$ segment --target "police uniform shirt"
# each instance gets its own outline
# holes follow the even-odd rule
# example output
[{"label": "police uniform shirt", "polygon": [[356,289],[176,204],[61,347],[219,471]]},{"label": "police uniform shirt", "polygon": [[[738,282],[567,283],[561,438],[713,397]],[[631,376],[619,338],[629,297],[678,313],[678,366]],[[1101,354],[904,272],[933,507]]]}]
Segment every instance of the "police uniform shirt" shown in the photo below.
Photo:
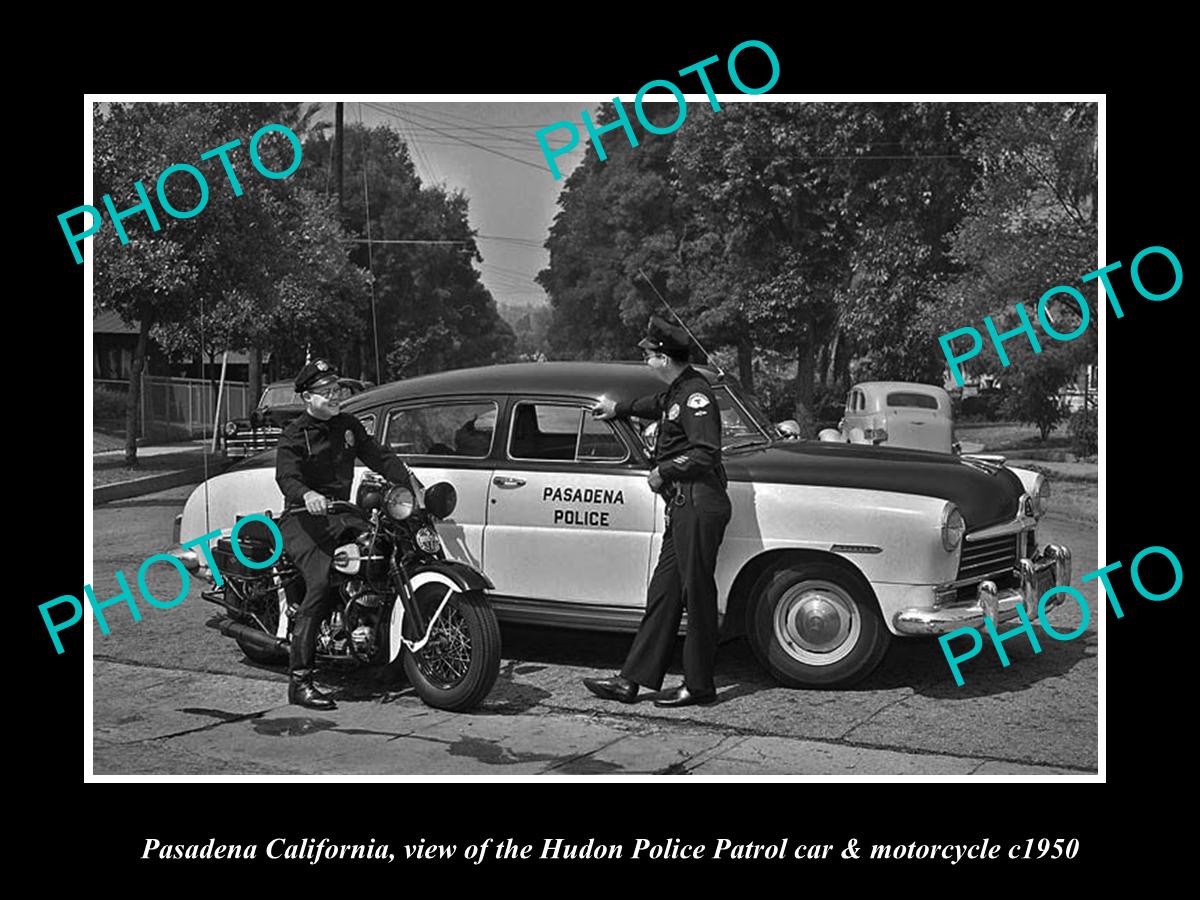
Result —
[{"label": "police uniform shirt", "polygon": [[410,485],[410,470],[401,458],[375,440],[356,417],[342,412],[326,420],[315,419],[306,411],[290,423],[284,430],[277,447],[276,480],[288,507],[304,506],[304,493],[312,490],[336,500],[349,500],[356,456],[372,469],[395,483]]},{"label": "police uniform shirt", "polygon": [[664,392],[630,401],[622,401],[616,405],[616,417],[660,418],[654,460],[664,481],[693,481],[721,469],[721,423],[719,410],[714,393],[707,379],[689,365]]}]

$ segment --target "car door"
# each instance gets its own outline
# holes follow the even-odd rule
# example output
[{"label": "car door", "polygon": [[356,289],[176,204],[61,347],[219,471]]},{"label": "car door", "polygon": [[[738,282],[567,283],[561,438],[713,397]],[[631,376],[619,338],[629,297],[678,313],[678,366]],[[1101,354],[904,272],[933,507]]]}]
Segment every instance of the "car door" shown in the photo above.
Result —
[{"label": "car door", "polygon": [[556,399],[513,398],[503,459],[497,459],[491,482],[484,542],[484,569],[500,594],[541,600],[634,607],[644,604],[655,518],[655,497],[646,485],[647,468],[613,423],[596,420],[589,413],[591,402]]},{"label": "car door", "polygon": [[499,398],[482,396],[416,400],[397,403],[388,408],[376,436],[382,443],[403,457],[426,487],[443,480],[451,483],[457,492],[457,506],[452,516],[438,523],[437,528],[448,556],[482,569],[485,513],[493,465],[492,454],[500,405]]}]

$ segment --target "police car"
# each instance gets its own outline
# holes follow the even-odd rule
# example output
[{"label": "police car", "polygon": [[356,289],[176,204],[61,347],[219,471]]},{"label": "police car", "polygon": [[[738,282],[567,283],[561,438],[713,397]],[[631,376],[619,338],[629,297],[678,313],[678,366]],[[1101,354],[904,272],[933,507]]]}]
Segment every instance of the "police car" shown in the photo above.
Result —
[{"label": "police car", "polygon": [[[1049,493],[1042,475],[942,453],[876,446],[785,439],[732,379],[697,366],[711,382],[718,402],[733,515],[720,549],[716,575],[724,635],[746,634],[760,660],[777,679],[790,686],[847,685],[870,674],[897,636],[942,634],[964,626],[982,626],[985,615],[1000,624],[1024,612],[1033,620],[1043,591],[1071,581],[1071,553],[1060,545],[1039,546],[1035,532]],[[662,390],[662,383],[644,364],[546,362],[464,369],[374,387],[343,404],[381,441],[405,457],[424,484],[447,480],[457,489],[458,508],[438,529],[448,555],[482,569],[495,585],[492,599],[500,621],[603,630],[636,630],[664,531],[663,500],[646,486],[655,422],[595,420],[588,412],[601,396],[622,401]],[[244,461],[193,492],[176,526],[185,540],[232,525],[239,514],[282,509],[271,452]],[[1049,610],[1066,595],[1059,593],[1047,600]]]}]

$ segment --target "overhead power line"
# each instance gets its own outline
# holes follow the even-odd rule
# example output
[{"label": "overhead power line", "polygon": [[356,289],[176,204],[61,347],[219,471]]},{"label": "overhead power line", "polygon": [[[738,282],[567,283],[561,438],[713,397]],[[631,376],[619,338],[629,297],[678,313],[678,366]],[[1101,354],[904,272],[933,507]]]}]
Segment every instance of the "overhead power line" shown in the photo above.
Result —
[{"label": "overhead power line", "polygon": [[[544,173],[548,170],[543,167],[522,159],[463,138],[458,138],[453,135],[446,135],[461,143],[509,160]],[[402,121],[407,121],[403,115],[376,106],[372,104],[363,104]],[[438,129],[429,126],[430,130],[445,134]]]}]

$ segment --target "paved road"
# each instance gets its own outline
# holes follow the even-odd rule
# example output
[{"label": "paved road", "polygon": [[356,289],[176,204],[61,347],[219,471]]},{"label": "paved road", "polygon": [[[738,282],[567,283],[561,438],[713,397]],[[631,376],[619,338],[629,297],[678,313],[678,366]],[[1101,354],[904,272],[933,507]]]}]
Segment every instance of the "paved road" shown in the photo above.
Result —
[{"label": "paved road", "polygon": [[[167,611],[142,605],[143,620],[134,624],[123,606],[110,608],[108,637],[95,628],[93,697],[95,774],[536,774],[1092,774],[1097,766],[1097,617],[1076,641],[1056,642],[1041,634],[1043,652],[1035,655],[1024,637],[1007,643],[1011,666],[1004,670],[990,650],[964,665],[965,687],[956,687],[936,640],[898,640],[881,666],[865,683],[845,692],[783,689],[762,672],[744,639],[722,646],[716,675],[721,701],[711,706],[665,711],[645,702],[626,707],[593,698],[579,683],[580,677],[612,671],[628,648],[629,636],[505,627],[503,664],[498,684],[481,711],[466,716],[426,708],[406,685],[379,684],[362,671],[335,679],[337,711],[317,713],[286,705],[286,674],[247,662],[232,641],[203,626],[215,608],[201,600],[195,584],[188,600]],[[132,581],[143,558],[169,546],[173,520],[191,489],[185,487],[105,505],[95,511],[95,588],[100,599],[118,592],[113,570],[122,569]],[[1074,552],[1076,575],[1097,568],[1095,526],[1050,515],[1044,520],[1039,538],[1067,544]],[[157,596],[173,597],[178,586],[160,565],[148,579]],[[1081,614],[1070,606],[1053,611],[1050,622],[1061,632],[1073,630]],[[1095,582],[1082,591],[1097,609]],[[677,658],[667,684],[674,684],[680,671]]]}]

